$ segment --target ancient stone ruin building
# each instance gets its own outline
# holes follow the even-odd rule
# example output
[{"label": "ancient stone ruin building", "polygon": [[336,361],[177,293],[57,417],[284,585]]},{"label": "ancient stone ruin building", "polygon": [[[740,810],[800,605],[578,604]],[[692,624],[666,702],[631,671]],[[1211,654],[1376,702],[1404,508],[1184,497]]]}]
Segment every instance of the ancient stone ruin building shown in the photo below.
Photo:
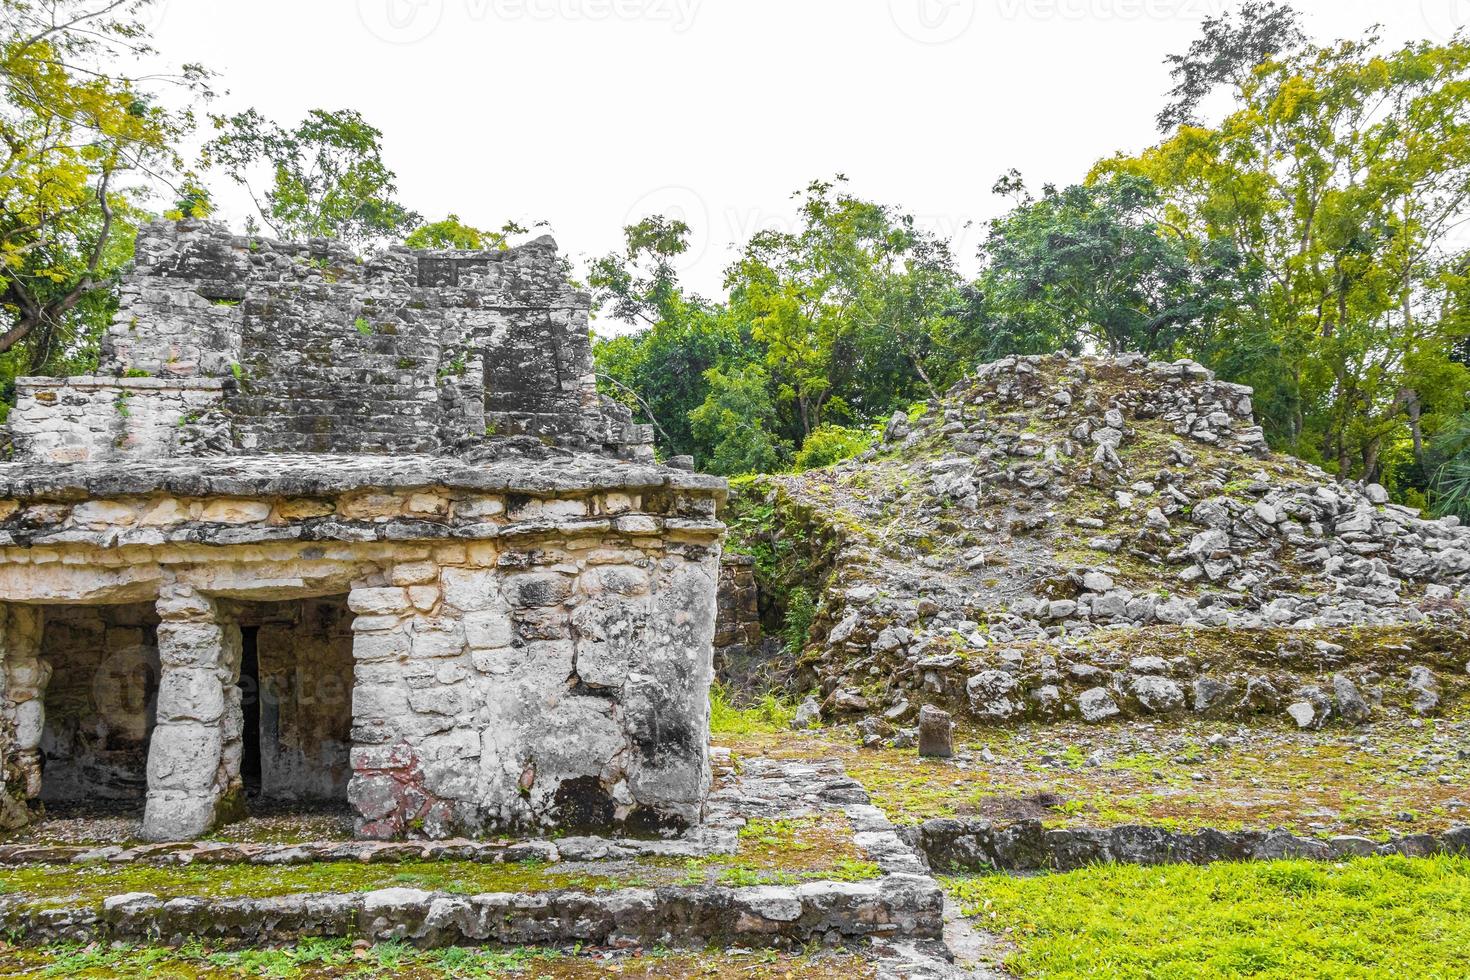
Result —
[{"label": "ancient stone ruin building", "polygon": [[143,833],[152,840],[197,836],[260,800],[350,800],[361,836],[444,835],[555,826],[659,831],[698,821],[709,778],[707,729],[723,481],[653,464],[649,433],[595,393],[587,332],[588,298],[569,287],[549,238],[503,252],[423,252],[399,248],[362,260],[325,241],[291,244],[234,236],[215,224],[158,222],[143,230],[97,377],[21,379],[9,426],[15,456],[0,466],[0,750],[4,763],[0,815],[13,826],[39,801],[145,801]]}]

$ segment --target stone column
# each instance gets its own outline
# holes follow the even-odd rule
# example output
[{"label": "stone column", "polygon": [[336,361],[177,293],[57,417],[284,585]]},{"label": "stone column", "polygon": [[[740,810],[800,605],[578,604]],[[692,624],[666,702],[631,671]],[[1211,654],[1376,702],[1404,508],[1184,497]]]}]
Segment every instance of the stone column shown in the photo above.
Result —
[{"label": "stone column", "polygon": [[42,780],[40,745],[44,726],[44,697],[52,672],[51,666],[39,657],[44,615],[38,606],[0,605],[0,665],[3,669],[3,714],[10,727],[8,758],[2,758],[5,801],[0,810],[0,825],[19,826],[30,818],[26,802],[40,796]]},{"label": "stone column", "polygon": [[156,604],[161,621],[157,631],[161,673],[157,704],[157,723],[150,740],[147,771],[148,789],[142,836],[156,841],[194,838],[243,814],[243,794],[240,773],[243,722],[238,681],[241,656],[240,628],[221,614],[215,601],[186,586],[167,586]]},{"label": "stone column", "polygon": [[[412,717],[405,667],[412,655],[414,608],[408,587],[356,581],[348,597],[348,607],[354,614],[354,684],[352,694],[352,724],[351,773],[347,797],[358,812],[356,829],[359,836],[371,838],[401,837],[411,819],[421,816],[426,800],[418,787],[422,780],[412,748],[406,743],[404,726]],[[437,579],[437,568],[425,564],[423,580]],[[437,595],[437,586],[418,585],[413,588],[429,588]]]}]

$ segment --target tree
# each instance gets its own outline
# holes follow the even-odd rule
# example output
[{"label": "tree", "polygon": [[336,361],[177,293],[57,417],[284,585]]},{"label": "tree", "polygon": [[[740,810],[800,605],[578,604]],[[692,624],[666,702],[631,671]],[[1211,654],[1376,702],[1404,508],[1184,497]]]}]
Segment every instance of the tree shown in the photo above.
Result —
[{"label": "tree", "polygon": [[445,219],[420,225],[407,235],[403,244],[416,249],[437,249],[504,250],[509,248],[509,236],[517,234],[525,234],[527,229],[512,221],[508,221],[497,231],[481,229],[462,223],[457,214],[449,214]]},{"label": "tree", "polygon": [[1297,12],[1287,4],[1273,0],[1247,0],[1234,14],[1228,10],[1216,17],[1206,17],[1202,24],[1201,36],[1192,43],[1186,54],[1166,56],[1175,85],[1169,94],[1172,100],[1157,114],[1156,123],[1161,133],[1167,133],[1182,125],[1197,125],[1198,109],[1206,97],[1220,86],[1227,84],[1239,89],[1245,85],[1256,67],[1281,52],[1296,50],[1307,42]]},{"label": "tree", "polygon": [[152,185],[192,187],[177,148],[195,121],[189,108],[168,108],[158,90],[171,87],[183,92],[186,102],[208,94],[206,71],[186,65],[177,74],[134,74],[120,70],[117,63],[153,54],[146,29],[137,18],[149,0],[0,0],[6,21],[0,41],[0,73],[5,81],[0,121],[0,302],[5,321],[0,336],[0,354],[8,353],[4,374],[64,370],[71,361],[84,365],[113,309],[112,289],[119,269],[131,256],[132,230],[141,213],[141,201]]},{"label": "tree", "polygon": [[1048,186],[1038,200],[1028,197],[1014,172],[997,184],[997,191],[1022,192],[1021,205],[993,223],[980,253],[986,264],[977,286],[984,298],[985,321],[994,338],[987,354],[1036,353],[1064,348],[1075,351],[1090,343],[1112,351],[1168,352],[1185,334],[1207,328],[1231,298],[1237,263],[1228,241],[1208,241],[1196,249],[1157,216],[1163,204],[1153,182],[1136,174],[1112,175],[1093,183],[1060,189]]},{"label": "tree", "polygon": [[705,374],[710,388],[706,400],[690,414],[694,436],[712,446],[706,467],[710,472],[726,475],[771,471],[776,469],[789,448],[771,433],[771,427],[776,417],[775,407],[770,398],[770,380],[761,364],[748,364],[732,371],[712,369]]},{"label": "tree", "polygon": [[683,222],[655,215],[624,228],[625,248],[594,260],[588,277],[595,308],[639,328],[635,332],[598,339],[593,346],[596,367],[604,393],[627,404],[639,420],[653,424],[667,454],[692,454],[700,466],[709,466],[720,437],[702,440],[695,435],[690,416],[710,395],[709,370],[719,367],[738,367],[761,358],[748,333],[724,307],[683,291],[674,260],[687,249],[690,230]]},{"label": "tree", "polygon": [[593,261],[588,279],[597,309],[607,308],[615,319],[652,326],[661,321],[679,320],[688,307],[703,307],[708,305],[697,296],[686,297],[679,284],[675,261],[688,249],[691,230],[684,221],[653,214],[623,229],[625,245],[621,252],[610,253]]},{"label": "tree", "polygon": [[1234,108],[1217,127],[1186,125],[1138,157],[1103,161],[1093,175],[1134,174],[1151,178],[1165,200],[1163,219],[1198,249],[1227,240],[1260,282],[1227,312],[1214,348],[1236,352],[1225,375],[1254,385],[1272,441],[1324,464],[1345,478],[1384,479],[1388,451],[1402,441],[1411,445],[1422,473],[1426,437],[1463,411],[1470,373],[1450,355],[1466,335],[1464,317],[1447,316],[1458,257],[1445,247],[1470,205],[1470,46],[1462,35],[1442,44],[1419,42],[1385,53],[1374,36],[1281,52],[1233,81]]},{"label": "tree", "polygon": [[726,275],[732,311],[752,324],[752,337],[765,345],[767,365],[780,400],[791,406],[795,423],[793,435],[798,443],[825,421],[842,422],[874,418],[911,397],[920,385],[934,390],[931,367],[949,360],[939,353],[942,315],[957,294],[958,282],[946,245],[918,229],[912,217],[836,190],[845,178],[839,175],[834,181],[814,181],[798,196],[801,227],[795,232],[767,230],[756,233]]},{"label": "tree", "polygon": [[[380,144],[382,134],[353,110],[311,110],[297,127],[287,130],[250,109],[230,117],[212,116],[218,135],[205,146],[205,158],[209,166],[217,166],[249,193],[262,221],[278,237],[299,239],[319,237],[339,239],[354,248],[401,237],[422,218],[396,201],[395,174],[383,163]],[[262,168],[270,174],[266,190],[256,190]]]}]

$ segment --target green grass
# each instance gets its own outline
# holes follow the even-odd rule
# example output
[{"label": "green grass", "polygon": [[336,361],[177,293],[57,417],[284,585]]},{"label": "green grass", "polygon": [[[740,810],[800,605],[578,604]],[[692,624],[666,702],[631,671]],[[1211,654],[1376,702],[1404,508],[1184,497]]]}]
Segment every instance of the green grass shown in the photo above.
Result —
[{"label": "green grass", "polygon": [[717,734],[741,735],[758,734],[772,734],[788,731],[795,714],[795,707],[768,693],[751,705],[742,707],[735,704],[724,687],[716,683],[711,690],[711,731]]},{"label": "green grass", "polygon": [[35,958],[34,975],[49,977],[109,977],[136,975],[173,977],[228,976],[262,977],[333,976],[375,977],[402,976],[405,967],[426,976],[479,977],[538,974],[537,964],[550,965],[566,957],[556,950],[519,948],[504,950],[464,949],[417,950],[402,943],[388,942],[362,948],[345,939],[303,939],[296,945],[277,948],[214,950],[194,942],[178,948],[130,945],[64,944],[33,951],[13,950],[11,966],[31,966],[24,961]]},{"label": "green grass", "polygon": [[1105,865],[1070,873],[1031,877],[983,876],[946,879],[945,885],[980,927],[1004,933],[1017,947],[1006,964],[1021,977],[1054,978],[1095,977],[1170,980],[1189,978],[1405,978],[1445,980],[1470,976],[1470,858],[1380,857],[1335,864],[1294,861],[1153,867]]},{"label": "green grass", "polygon": [[766,949],[737,952],[722,949],[676,951],[658,947],[625,953],[612,961],[587,956],[581,949],[561,950],[534,948],[485,949],[481,948],[417,949],[399,941],[368,944],[345,939],[304,939],[292,945],[262,948],[212,945],[195,942],[172,948],[152,945],[62,943],[36,947],[0,947],[0,976],[100,978],[134,977],[225,980],[236,978],[351,978],[355,980],[448,980],[452,978],[534,977],[558,980],[592,980],[612,975],[643,978],[701,978],[717,980],[773,980],[798,976],[812,980],[857,980],[874,975],[863,958],[850,952],[818,949],[779,951]]}]

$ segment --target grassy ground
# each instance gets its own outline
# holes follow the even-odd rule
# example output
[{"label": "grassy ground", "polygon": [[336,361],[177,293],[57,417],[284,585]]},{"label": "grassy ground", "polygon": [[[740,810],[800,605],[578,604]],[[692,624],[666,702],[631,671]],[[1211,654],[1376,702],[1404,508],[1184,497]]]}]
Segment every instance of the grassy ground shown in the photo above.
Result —
[{"label": "grassy ground", "polygon": [[1470,720],[1461,706],[1454,717],[1427,721],[1420,727],[1376,725],[1364,730],[1337,728],[1305,733],[1275,722],[1245,727],[1227,723],[1183,720],[1156,724],[1138,722],[1106,726],[1059,725],[961,731],[956,738],[961,754],[952,760],[920,760],[914,750],[860,750],[850,729],[778,734],[755,731],[717,736],[733,753],[801,757],[838,756],[895,823],[913,823],[937,816],[982,816],[1001,822],[1033,816],[1056,826],[1104,826],[1137,822],[1183,829],[1206,827],[1225,829],[1285,827],[1304,835],[1359,834],[1381,838],[1470,823]]},{"label": "grassy ground", "polygon": [[734,886],[788,884],[817,879],[854,881],[878,877],[881,871],[855,845],[851,826],[843,815],[829,812],[814,816],[774,820],[752,820],[741,830],[738,853],[685,860],[661,858],[569,864],[519,863],[480,863],[461,861],[329,862],[295,865],[202,864],[157,866],[92,863],[60,867],[40,865],[0,868],[0,893],[19,893],[50,904],[93,900],[128,892],[146,892],[165,897],[192,896],[263,896],[326,891],[363,891],[397,886],[470,894],[490,892],[571,889],[590,891],[629,887],[716,883]]},{"label": "grassy ground", "polygon": [[1470,858],[1370,858],[1334,866],[1300,861],[1144,868],[1108,865],[1070,873],[1023,878],[994,876],[947,879],[946,886],[979,927],[1002,932],[1015,947],[1006,964],[1021,977],[1173,980],[1177,978],[1407,978],[1441,980],[1470,976]]},{"label": "grassy ground", "polygon": [[109,978],[135,976],[221,980],[228,978],[395,978],[399,980],[525,976],[569,980],[606,976],[778,980],[795,977],[823,980],[854,980],[874,975],[862,957],[844,952],[780,953],[773,951],[646,952],[605,956],[537,949],[488,950],[472,949],[417,950],[398,943],[370,945],[343,940],[309,940],[293,946],[270,949],[230,949],[193,944],[178,948],[146,946],[61,945],[36,948],[0,948],[0,976]]}]

